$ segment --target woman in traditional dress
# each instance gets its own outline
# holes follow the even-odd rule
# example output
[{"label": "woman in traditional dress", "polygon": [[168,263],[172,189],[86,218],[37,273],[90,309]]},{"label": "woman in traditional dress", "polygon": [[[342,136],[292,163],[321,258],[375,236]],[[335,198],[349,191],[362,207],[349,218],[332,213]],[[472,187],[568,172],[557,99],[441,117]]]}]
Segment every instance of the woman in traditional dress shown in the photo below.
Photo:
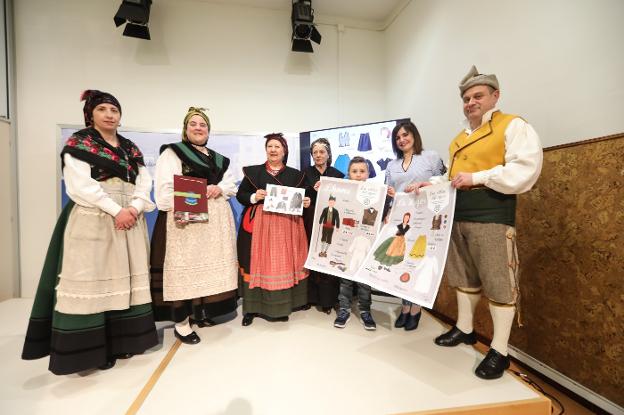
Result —
[{"label": "woman in traditional dress", "polygon": [[[313,159],[314,165],[307,168],[304,172],[306,180],[306,193],[310,198],[310,207],[304,211],[304,222],[309,244],[311,237],[314,219],[315,209],[318,189],[320,185],[320,178],[325,177],[344,178],[343,173],[331,166],[332,158],[330,142],[324,138],[320,138],[311,143],[310,152]],[[310,275],[308,281],[308,302],[312,305],[316,305],[322,309],[325,313],[329,314],[338,301],[340,281],[337,277],[315,271],[310,271]]]},{"label": "woman in traditional dress", "polygon": [[[201,327],[214,325],[212,318],[235,311],[237,304],[237,260],[235,239],[236,229],[228,199],[236,193],[235,180],[228,170],[230,160],[206,146],[211,128],[209,119],[202,108],[191,107],[184,118],[182,141],[162,146],[156,165],[155,184],[155,199],[159,212],[153,233],[151,258],[152,292],[156,321],[175,321],[174,335],[185,344],[196,344],[201,340],[191,325],[195,324]],[[189,222],[174,218],[174,175],[189,176],[207,179],[208,212],[207,221]]]},{"label": "woman in traditional dress", "polygon": [[[307,254],[308,246],[302,216],[265,212],[263,208],[267,184],[305,188],[305,176],[298,170],[286,166],[288,155],[288,145],[282,134],[274,133],[266,136],[265,146],[267,161],[262,164],[243,168],[244,177],[238,189],[237,200],[244,205],[243,216],[237,242],[241,279],[239,283],[239,290],[243,299],[243,326],[251,325],[255,316],[260,316],[270,321],[287,321],[290,313],[294,310],[304,307],[307,303],[307,283],[308,271],[303,268]],[[310,197],[303,197],[303,207],[307,209],[310,205]]]},{"label": "woman in traditional dress", "polygon": [[[388,163],[385,175],[385,182],[388,186],[388,196],[393,197],[398,192],[403,192],[408,185],[415,182],[426,181],[433,176],[441,175],[447,170],[436,151],[424,150],[419,132],[412,122],[408,121],[397,124],[392,132],[392,147],[397,158]],[[395,327],[407,330],[413,330],[417,328],[421,314],[421,307],[403,299],[401,313],[395,322]]]},{"label": "woman in traditional dress", "polygon": [[152,181],[144,163],[142,153],[134,143],[118,134],[117,129],[121,116],[121,105],[112,94],[88,89],[80,98],[85,101],[83,110],[86,128],[74,133],[67,141],[61,153],[62,168],[66,189],[70,200],[64,208],[56,224],[44,264],[29,323],[22,355],[22,359],[35,359],[50,355],[49,370],[58,376],[95,368],[106,369],[113,367],[117,358],[126,358],[142,353],[158,343],[152,310],[149,283],[147,226],[142,212],[155,209],[149,197]]}]

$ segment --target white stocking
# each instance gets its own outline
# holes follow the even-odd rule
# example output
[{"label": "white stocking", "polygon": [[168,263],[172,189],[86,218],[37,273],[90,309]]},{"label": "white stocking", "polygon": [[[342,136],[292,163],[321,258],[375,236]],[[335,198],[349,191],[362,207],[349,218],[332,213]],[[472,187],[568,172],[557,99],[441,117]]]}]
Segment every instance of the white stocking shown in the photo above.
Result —
[{"label": "white stocking", "polygon": [[181,322],[175,324],[175,329],[181,336],[185,336],[190,335],[193,331],[190,325],[189,318],[187,317],[186,319]]},{"label": "white stocking", "polygon": [[490,302],[489,306],[492,317],[494,330],[493,334],[493,338],[491,343],[491,347],[501,354],[506,356],[508,353],[508,343],[511,329],[516,311],[514,305],[496,305]]},{"label": "white stocking", "polygon": [[[476,307],[481,297],[480,290],[475,292],[469,292],[457,289],[458,318],[455,326],[464,333],[469,335],[474,330],[473,325],[473,318]],[[464,290],[470,290],[469,288]]]}]

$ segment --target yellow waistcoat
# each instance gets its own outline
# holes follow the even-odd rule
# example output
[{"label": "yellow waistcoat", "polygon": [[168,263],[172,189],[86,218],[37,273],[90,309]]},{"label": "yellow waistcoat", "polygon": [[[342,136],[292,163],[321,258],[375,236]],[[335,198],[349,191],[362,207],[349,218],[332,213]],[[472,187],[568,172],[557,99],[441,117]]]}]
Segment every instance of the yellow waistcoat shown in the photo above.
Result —
[{"label": "yellow waistcoat", "polygon": [[458,134],[451,143],[449,149],[450,159],[449,178],[452,179],[457,173],[461,172],[472,173],[492,168],[497,165],[505,165],[505,137],[504,132],[511,121],[518,117],[515,115],[505,114],[499,111],[497,111],[492,114],[491,120],[481,126],[469,135],[464,131]]}]

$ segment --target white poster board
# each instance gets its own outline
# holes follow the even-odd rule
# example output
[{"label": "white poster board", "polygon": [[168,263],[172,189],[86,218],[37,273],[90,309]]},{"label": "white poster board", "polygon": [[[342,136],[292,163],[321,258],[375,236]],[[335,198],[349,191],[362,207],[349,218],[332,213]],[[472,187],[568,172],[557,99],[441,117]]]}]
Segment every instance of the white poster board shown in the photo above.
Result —
[{"label": "white poster board", "polygon": [[267,184],[267,195],[264,202],[263,211],[285,214],[302,216],[303,211],[303,199],[305,196],[305,189],[297,188],[286,186]]},{"label": "white poster board", "polygon": [[313,227],[308,257],[304,266],[308,269],[351,279],[355,279],[355,274],[373,243],[380,228],[387,189],[385,185],[374,182],[370,182],[321,177],[321,184],[318,190]]},{"label": "white poster board", "polygon": [[456,190],[447,183],[422,188],[420,194],[410,193],[398,193],[395,198],[392,210],[389,215],[388,223],[384,226],[354,279],[370,285],[376,289],[429,308],[433,307],[442,277],[448,251],[454,215]]}]

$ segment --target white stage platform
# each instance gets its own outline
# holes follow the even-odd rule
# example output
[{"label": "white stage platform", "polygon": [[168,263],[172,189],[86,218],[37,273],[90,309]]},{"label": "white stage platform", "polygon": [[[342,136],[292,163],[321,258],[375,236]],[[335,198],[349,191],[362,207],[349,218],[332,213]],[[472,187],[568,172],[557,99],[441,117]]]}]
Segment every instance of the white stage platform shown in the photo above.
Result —
[{"label": "white stage platform", "polygon": [[336,329],[332,325],[335,314],[329,316],[314,310],[295,313],[287,323],[269,323],[259,318],[249,327],[240,326],[241,317],[217,326],[198,330],[202,342],[194,346],[183,345],[176,346],[171,325],[159,325],[164,341],[146,354],[119,361],[113,369],[66,376],[56,376],[47,371],[48,360],[22,361],[20,357],[32,300],[14,299],[0,303],[0,353],[3,362],[0,383],[0,414],[121,414],[125,413],[156,414],[188,413],[230,415],[299,414],[387,414],[410,413],[505,414],[550,414],[550,402],[510,374],[494,381],[484,381],[474,376],[473,371],[483,356],[472,347],[464,346],[448,349],[436,346],[432,339],[447,329],[437,321],[425,313],[418,329],[410,333],[392,326],[398,306],[374,301],[373,314],[379,326],[376,332],[366,332],[355,314],[345,329]]}]

